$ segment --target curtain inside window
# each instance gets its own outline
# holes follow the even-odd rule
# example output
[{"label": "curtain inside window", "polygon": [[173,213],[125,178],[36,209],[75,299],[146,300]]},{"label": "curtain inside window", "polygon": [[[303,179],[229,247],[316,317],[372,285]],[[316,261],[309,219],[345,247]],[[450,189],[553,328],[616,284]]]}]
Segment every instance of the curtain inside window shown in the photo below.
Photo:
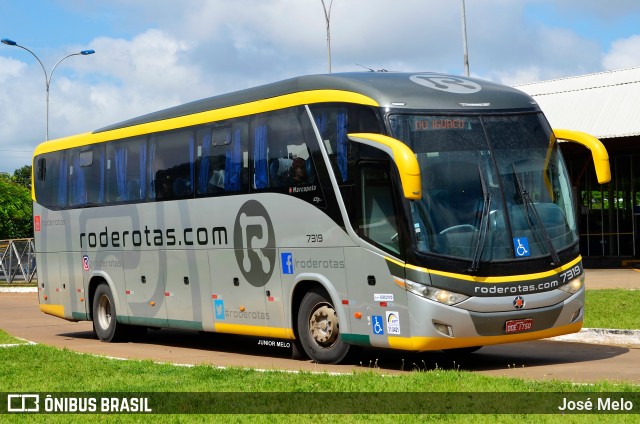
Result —
[{"label": "curtain inside window", "polygon": [[120,146],[116,148],[115,160],[116,170],[116,181],[118,194],[118,198],[122,201],[127,201],[126,178],[127,154],[126,147]]},{"label": "curtain inside window", "polygon": [[267,153],[268,155],[267,144],[267,124],[261,124],[256,127],[254,133],[254,184],[256,189],[263,189],[268,187]]},{"label": "curtain inside window", "polygon": [[198,184],[197,189],[199,194],[203,194],[207,192],[208,188],[209,177],[210,169],[210,161],[212,138],[212,134],[209,130],[203,137],[202,144],[201,157],[199,163]]},{"label": "curtain inside window", "polygon": [[339,111],[336,116],[336,126],[337,148],[337,163],[343,183],[347,181],[347,146],[348,140],[347,136],[348,128],[348,119],[346,111]]},{"label": "curtain inside window", "polygon": [[60,157],[59,168],[59,172],[60,178],[58,188],[58,205],[63,207],[67,205],[67,200],[68,186],[67,188],[68,180],[68,175],[69,171],[65,152],[62,152]]},{"label": "curtain inside window", "polygon": [[71,194],[72,200],[70,203],[73,205],[82,205],[87,203],[87,198],[85,178],[83,170],[79,163],[81,163],[79,153],[74,157],[73,164],[73,172],[71,176]]}]

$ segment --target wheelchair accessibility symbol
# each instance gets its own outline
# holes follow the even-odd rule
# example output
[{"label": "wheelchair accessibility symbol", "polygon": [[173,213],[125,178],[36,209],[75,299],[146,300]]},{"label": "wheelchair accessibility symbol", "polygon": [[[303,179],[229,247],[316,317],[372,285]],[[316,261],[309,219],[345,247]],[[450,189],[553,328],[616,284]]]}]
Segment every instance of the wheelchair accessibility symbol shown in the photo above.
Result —
[{"label": "wheelchair accessibility symbol", "polygon": [[372,316],[372,320],[373,334],[375,335],[379,335],[384,334],[383,320],[383,316]]},{"label": "wheelchair accessibility symbol", "polygon": [[527,237],[522,237],[520,238],[514,238],[513,240],[515,253],[516,257],[529,257],[530,255],[529,246]]}]

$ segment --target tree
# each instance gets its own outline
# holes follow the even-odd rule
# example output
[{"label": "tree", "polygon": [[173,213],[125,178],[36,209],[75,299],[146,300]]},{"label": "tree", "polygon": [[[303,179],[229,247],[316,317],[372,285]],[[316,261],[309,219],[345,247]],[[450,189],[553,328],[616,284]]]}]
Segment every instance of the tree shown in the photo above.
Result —
[{"label": "tree", "polygon": [[30,190],[31,190],[32,165],[26,165],[15,170],[13,174],[12,180],[16,183]]},{"label": "tree", "polygon": [[[13,181],[13,178],[6,178],[0,175],[0,239],[23,238],[33,237],[32,210],[32,202],[30,189]],[[30,170],[29,172],[29,187],[30,187]]]}]

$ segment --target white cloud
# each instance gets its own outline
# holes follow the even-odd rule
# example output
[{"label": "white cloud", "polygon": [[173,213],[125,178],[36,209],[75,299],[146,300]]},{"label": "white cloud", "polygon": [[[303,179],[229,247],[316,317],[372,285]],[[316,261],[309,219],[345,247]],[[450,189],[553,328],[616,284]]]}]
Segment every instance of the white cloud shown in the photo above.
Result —
[{"label": "white cloud", "polygon": [[0,83],[8,83],[8,80],[18,77],[23,70],[27,67],[25,64],[16,60],[10,58],[0,57]]},{"label": "white cloud", "polygon": [[72,78],[61,76],[56,78],[52,87],[50,118],[50,132],[52,138],[80,132],[88,131],[139,115],[147,113],[206,96],[210,89],[198,67],[191,64],[189,43],[153,28],[129,40],[100,37],[90,43],[97,53],[73,64],[77,74]]},{"label": "white cloud", "polygon": [[504,72],[500,71],[493,73],[493,80],[499,81],[503,84],[511,86],[542,80],[542,69],[538,66],[529,66],[531,67],[517,69],[512,72]]},{"label": "white cloud", "polygon": [[197,86],[202,78],[199,69],[191,64],[190,51],[192,47],[189,43],[157,29],[150,29],[138,35],[131,40],[115,39],[104,37],[99,38],[90,43],[97,50],[94,61],[85,63],[84,66],[93,72],[118,81],[124,90],[134,89],[144,91],[151,95],[157,95],[159,91],[167,93],[181,90],[188,93],[199,90]]},{"label": "white cloud", "polygon": [[604,57],[602,62],[605,69],[609,70],[627,68],[640,66],[640,35],[636,35],[613,42],[611,48]]}]

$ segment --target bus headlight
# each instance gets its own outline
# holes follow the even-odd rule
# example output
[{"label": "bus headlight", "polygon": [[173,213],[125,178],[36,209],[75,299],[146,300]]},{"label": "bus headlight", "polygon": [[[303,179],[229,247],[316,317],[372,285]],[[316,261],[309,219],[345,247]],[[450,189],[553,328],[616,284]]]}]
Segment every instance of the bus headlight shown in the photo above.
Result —
[{"label": "bus headlight", "polygon": [[570,294],[574,294],[582,288],[583,284],[583,280],[580,278],[576,278],[565,284],[559,287],[559,289],[565,292]]},{"label": "bus headlight", "polygon": [[469,296],[434,287],[428,286],[407,280],[405,282],[405,286],[407,290],[422,297],[448,305],[455,305],[469,298]]}]

